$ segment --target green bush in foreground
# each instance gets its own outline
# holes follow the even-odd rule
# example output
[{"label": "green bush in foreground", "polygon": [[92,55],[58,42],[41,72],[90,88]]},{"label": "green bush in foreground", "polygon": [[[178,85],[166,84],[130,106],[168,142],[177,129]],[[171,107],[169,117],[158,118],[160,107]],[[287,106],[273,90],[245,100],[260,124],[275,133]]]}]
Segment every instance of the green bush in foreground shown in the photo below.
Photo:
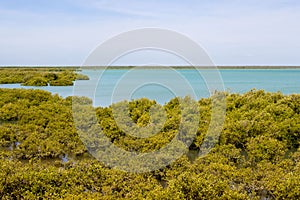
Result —
[{"label": "green bush in foreground", "polygon": [[[285,95],[252,90],[242,95],[238,94],[226,94],[227,107],[226,118],[221,137],[218,143],[206,157],[192,157],[188,154],[183,156],[174,162],[162,169],[151,172],[138,174],[119,171],[105,166],[88,155],[87,150],[80,140],[75,128],[72,115],[72,100],[80,101],[87,105],[91,103],[87,98],[73,98],[69,97],[65,99],[41,90],[0,89],[0,199],[138,199],[293,199],[300,199],[300,95]],[[159,149],[168,143],[176,134],[181,117],[180,107],[177,99],[173,99],[163,107],[166,112],[166,121],[160,132],[153,136],[145,139],[132,137],[125,132],[115,123],[111,107],[101,108],[95,108],[99,125],[114,144],[126,150],[134,150],[140,152],[148,152]],[[211,99],[200,99],[198,103],[200,114],[200,120],[196,137],[190,148],[190,152],[198,152],[209,125],[211,117]],[[129,102],[129,115],[138,126],[145,127],[151,122],[149,113],[150,109],[157,102],[145,99]],[[56,75],[49,75],[54,80]],[[120,106],[126,102],[120,102]]]}]

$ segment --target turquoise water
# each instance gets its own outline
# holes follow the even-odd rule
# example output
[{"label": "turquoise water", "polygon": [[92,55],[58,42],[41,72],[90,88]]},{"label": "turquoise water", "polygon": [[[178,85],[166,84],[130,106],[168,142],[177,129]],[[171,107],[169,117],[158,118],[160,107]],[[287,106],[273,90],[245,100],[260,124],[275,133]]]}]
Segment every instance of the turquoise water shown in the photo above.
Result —
[{"label": "turquoise water", "polygon": [[[101,70],[83,70],[82,73],[88,75],[91,79],[87,81],[76,81],[74,86],[54,86],[38,87],[20,86],[20,84],[0,84],[0,88],[28,88],[41,89],[56,93],[63,97],[75,95],[87,96],[93,99],[95,106],[107,106],[114,102],[127,99],[127,100],[145,97],[153,99],[162,104],[168,101],[175,96],[182,96],[191,95],[197,98],[208,97],[210,93],[204,78],[200,75],[203,70],[199,73],[196,69],[177,69],[176,73],[192,87],[193,94],[188,90],[187,86],[178,81],[173,75],[170,70],[162,69],[140,69],[136,70],[130,75],[130,69],[110,69],[105,71]],[[226,91],[237,93],[244,93],[254,88],[274,92],[280,91],[284,94],[300,93],[300,69],[223,69],[219,70],[223,85]],[[213,84],[220,84],[220,81],[216,80],[209,80]],[[130,94],[126,93],[126,88],[134,88]],[[144,80],[145,84],[141,84]],[[168,84],[172,86],[170,88]]]}]

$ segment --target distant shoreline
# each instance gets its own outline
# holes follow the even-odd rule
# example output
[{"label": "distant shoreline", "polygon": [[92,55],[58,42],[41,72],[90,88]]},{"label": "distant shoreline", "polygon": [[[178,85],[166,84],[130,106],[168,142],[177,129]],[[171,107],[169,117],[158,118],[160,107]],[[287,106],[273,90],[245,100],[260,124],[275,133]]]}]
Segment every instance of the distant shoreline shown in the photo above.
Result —
[{"label": "distant shoreline", "polygon": [[[133,69],[131,68],[140,69],[164,69],[168,68],[183,69],[210,69],[213,67],[211,66],[195,66],[197,67],[191,66],[111,66],[107,67],[103,66],[83,66],[85,67],[77,66],[0,66],[0,69],[5,69],[10,68],[8,69],[19,68],[62,68],[83,69],[107,69],[105,68],[114,69]],[[300,69],[300,66],[215,66],[219,69]]]}]

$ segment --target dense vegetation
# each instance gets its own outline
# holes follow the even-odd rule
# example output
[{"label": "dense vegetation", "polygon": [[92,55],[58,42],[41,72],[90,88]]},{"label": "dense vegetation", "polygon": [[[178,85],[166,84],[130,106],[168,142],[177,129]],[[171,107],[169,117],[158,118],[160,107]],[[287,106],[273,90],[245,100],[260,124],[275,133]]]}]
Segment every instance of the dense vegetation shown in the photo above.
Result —
[{"label": "dense vegetation", "polygon": [[[72,115],[72,97],[64,99],[43,90],[0,89],[0,199],[36,199],[40,198],[53,199],[116,199],[120,198],[139,199],[294,199],[300,199],[300,95],[290,95],[286,96],[279,93],[269,93],[253,90],[245,94],[226,94],[227,106],[226,118],[221,137],[218,143],[206,157],[191,157],[191,152],[197,152],[210,123],[211,99],[202,99],[197,103],[201,111],[200,120],[197,136],[190,147],[190,154],[185,155],[165,168],[151,172],[138,174],[119,171],[105,166],[91,157],[80,140],[74,125]],[[174,99],[164,106],[167,114],[167,120],[161,132],[154,136],[146,139],[138,139],[123,132],[116,124],[112,115],[112,107],[102,108],[96,108],[98,120],[105,133],[113,143],[124,149],[145,152],[159,149],[173,138],[180,119],[178,99]],[[157,102],[144,99],[129,102],[131,118],[141,127],[146,125],[149,121],[149,108]]]},{"label": "dense vegetation", "polygon": [[87,80],[90,78],[85,75],[76,73],[77,68],[0,68],[0,84],[10,84],[17,83],[21,84],[25,86],[48,86],[46,85],[55,86],[69,86],[73,85],[73,81],[78,80]]}]

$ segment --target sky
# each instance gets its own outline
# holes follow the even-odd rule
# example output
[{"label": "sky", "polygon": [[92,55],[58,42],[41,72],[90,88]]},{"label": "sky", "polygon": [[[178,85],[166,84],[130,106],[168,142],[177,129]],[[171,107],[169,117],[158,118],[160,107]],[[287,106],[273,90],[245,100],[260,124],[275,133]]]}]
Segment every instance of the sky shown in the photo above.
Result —
[{"label": "sky", "polygon": [[[300,65],[300,1],[296,0],[191,0],[184,1],[180,0],[39,0],[0,0],[0,66],[32,65],[36,66],[45,65],[81,65],[89,55],[96,47],[112,37],[124,32],[140,28],[151,27],[172,30],[187,36],[204,48],[211,59],[217,65]],[[171,65],[181,64],[182,60],[171,55],[149,52],[137,53],[116,61],[116,65],[144,65],[151,64],[151,57],[153,57],[152,64]]]}]

